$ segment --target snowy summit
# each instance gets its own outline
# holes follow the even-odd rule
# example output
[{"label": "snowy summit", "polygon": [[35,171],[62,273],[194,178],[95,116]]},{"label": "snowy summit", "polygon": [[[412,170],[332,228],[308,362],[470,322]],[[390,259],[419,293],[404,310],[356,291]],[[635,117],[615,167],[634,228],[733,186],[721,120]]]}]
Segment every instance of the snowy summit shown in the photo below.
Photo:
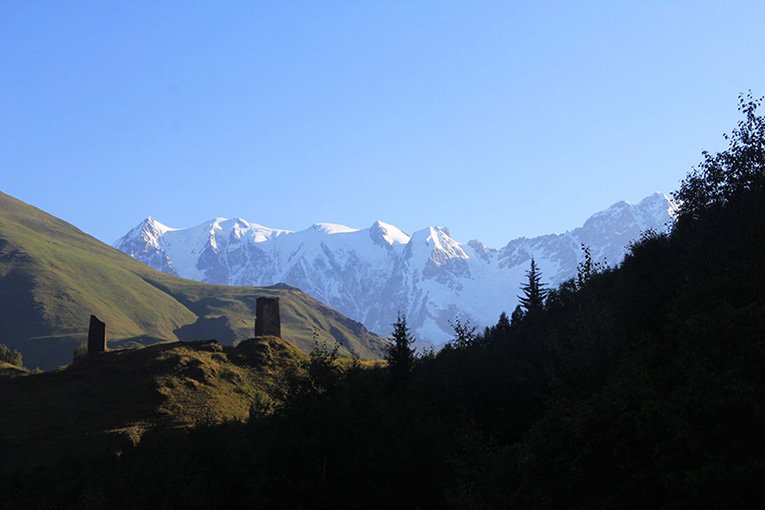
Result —
[{"label": "snowy summit", "polygon": [[333,223],[316,223],[307,229],[295,232],[266,227],[240,219],[216,218],[195,227],[183,229],[170,228],[149,217],[116,242],[113,246],[159,271],[204,282],[231,285],[266,286],[282,282],[299,288],[380,334],[387,335],[399,311],[406,313],[409,325],[419,340],[441,345],[453,335],[448,322],[458,315],[480,327],[495,323],[501,311],[511,312],[516,305],[518,291],[533,255],[546,282],[555,285],[573,277],[582,256],[581,244],[589,246],[595,259],[614,265],[623,259],[628,244],[647,229],[665,230],[675,217],[677,206],[665,195],[657,192],[637,203],[619,202],[589,218],[581,227],[565,233],[515,239],[499,249],[488,248],[475,239],[464,244],[454,240],[447,228],[431,226],[408,235],[395,226],[378,221],[366,229],[356,229]]}]

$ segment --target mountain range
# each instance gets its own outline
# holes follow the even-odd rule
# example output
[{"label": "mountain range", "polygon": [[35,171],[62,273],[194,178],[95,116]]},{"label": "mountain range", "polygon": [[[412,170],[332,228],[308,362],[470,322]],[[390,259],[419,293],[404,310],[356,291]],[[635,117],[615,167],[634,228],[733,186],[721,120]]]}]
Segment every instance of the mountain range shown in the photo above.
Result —
[{"label": "mountain range", "polygon": [[545,282],[554,286],[575,276],[578,264],[583,258],[582,245],[589,246],[594,260],[616,265],[623,259],[629,244],[647,230],[663,231],[674,221],[677,205],[665,195],[657,192],[635,204],[623,201],[593,215],[580,227],[564,233],[514,239],[499,249],[486,247],[477,239],[462,244],[453,238],[448,228],[431,226],[409,234],[392,225],[377,221],[368,228],[356,229],[337,224],[319,223],[297,232],[267,227],[241,219],[216,218],[191,228],[171,228],[149,217],[114,243],[114,247],[157,270],[181,277],[214,284],[260,286],[284,283],[298,288],[380,334],[388,334],[398,313],[404,313],[417,340],[441,345],[452,336],[451,321],[458,317],[480,327],[495,323],[502,311],[513,311],[532,256],[540,268]]}]

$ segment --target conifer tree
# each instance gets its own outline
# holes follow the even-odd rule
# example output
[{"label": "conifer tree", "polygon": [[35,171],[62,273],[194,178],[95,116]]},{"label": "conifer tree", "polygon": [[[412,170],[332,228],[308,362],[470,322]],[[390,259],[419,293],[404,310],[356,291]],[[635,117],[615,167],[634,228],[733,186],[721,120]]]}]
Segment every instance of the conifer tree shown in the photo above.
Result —
[{"label": "conifer tree", "polygon": [[388,363],[388,367],[396,383],[400,383],[407,379],[411,371],[414,364],[415,354],[415,350],[412,346],[414,340],[406,323],[406,316],[399,312],[396,322],[393,325],[394,328],[385,358]]},{"label": "conifer tree", "polygon": [[521,306],[517,305],[511,316],[511,321],[510,319],[509,325],[514,327],[519,325],[522,321],[525,315]]},{"label": "conifer tree", "polygon": [[511,321],[503,310],[500,315],[498,322],[496,326],[497,331],[502,333],[506,333],[510,330],[511,326]]},{"label": "conifer tree", "polygon": [[521,287],[524,295],[518,296],[520,304],[525,310],[526,314],[533,314],[543,309],[544,305],[544,301],[549,291],[545,288],[546,284],[541,283],[541,273],[537,267],[534,259],[532,257],[531,261],[530,270],[526,272],[527,279],[527,283]]}]

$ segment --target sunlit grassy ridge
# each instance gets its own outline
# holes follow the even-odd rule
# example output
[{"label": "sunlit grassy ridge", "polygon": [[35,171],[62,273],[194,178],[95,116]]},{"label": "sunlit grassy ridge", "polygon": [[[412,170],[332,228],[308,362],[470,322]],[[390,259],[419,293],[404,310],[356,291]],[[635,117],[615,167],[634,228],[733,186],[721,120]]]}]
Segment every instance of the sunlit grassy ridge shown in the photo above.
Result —
[{"label": "sunlit grassy ridge", "polygon": [[106,323],[109,342],[113,347],[155,343],[164,340],[195,340],[216,338],[226,345],[250,337],[254,326],[255,302],[258,296],[280,297],[283,336],[305,351],[311,350],[313,332],[341,343],[341,354],[355,354],[363,358],[379,358],[384,351],[384,342],[356,323],[298,290],[287,286],[263,288],[208,285],[160,273],[97,240],[67,223],[0,192],[0,310],[0,342],[23,353],[26,367],[54,368],[70,361],[74,348],[86,338],[89,314],[95,314]]},{"label": "sunlit grassy ridge", "polygon": [[21,368],[9,363],[0,360],[0,377],[7,376],[23,375],[27,373],[26,369]]}]

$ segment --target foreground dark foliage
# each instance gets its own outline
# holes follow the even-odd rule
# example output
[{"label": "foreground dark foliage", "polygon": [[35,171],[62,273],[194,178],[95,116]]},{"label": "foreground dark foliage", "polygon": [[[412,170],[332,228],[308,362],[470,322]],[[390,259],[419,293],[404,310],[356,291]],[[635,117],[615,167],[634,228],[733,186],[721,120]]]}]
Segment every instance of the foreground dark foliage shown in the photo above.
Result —
[{"label": "foreground dark foliage", "polygon": [[[706,197],[687,207],[670,234],[647,233],[617,270],[583,267],[578,278],[551,291],[543,307],[533,313],[515,314],[512,322],[505,316],[479,336],[461,325],[455,340],[435,356],[418,359],[404,385],[392,385],[389,370],[352,368],[331,378],[332,364],[323,363],[315,380],[291,385],[280,406],[272,412],[254,411],[249,423],[204,427],[186,431],[155,431],[117,457],[61,474],[65,466],[46,467],[25,476],[6,477],[1,488],[6,508],[27,508],[30,502],[60,501],[60,507],[95,508],[320,508],[749,508],[765,499],[765,292],[765,191],[758,183],[764,169],[756,163],[717,155],[706,161],[748,165],[746,172],[717,172],[731,181],[741,176],[752,185],[714,182],[715,189],[735,189],[722,200],[694,186],[707,186],[697,172],[684,183],[684,195]],[[764,136],[748,110],[749,123],[733,134],[732,147],[762,147]]]}]

